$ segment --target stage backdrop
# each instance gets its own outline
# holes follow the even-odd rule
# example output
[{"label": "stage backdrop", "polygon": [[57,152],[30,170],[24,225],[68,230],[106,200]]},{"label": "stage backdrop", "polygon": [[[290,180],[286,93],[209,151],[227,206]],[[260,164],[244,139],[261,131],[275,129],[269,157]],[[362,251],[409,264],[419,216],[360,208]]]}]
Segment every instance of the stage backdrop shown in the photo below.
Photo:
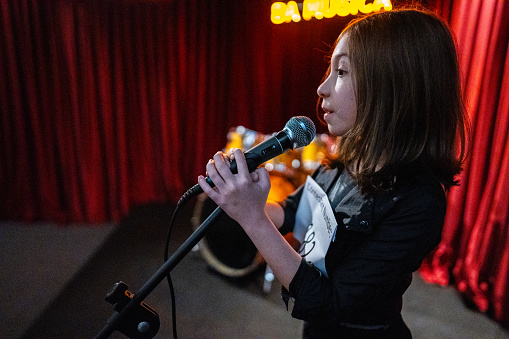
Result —
[{"label": "stage backdrop", "polygon": [[326,57],[334,40],[348,19],[336,18],[328,21],[275,26],[270,20],[270,2],[256,0],[246,1],[78,1],[64,0],[40,1],[30,0],[16,1],[0,0],[0,115],[0,218],[29,220],[52,220],[63,222],[118,220],[134,205],[155,201],[176,201],[185,190],[196,183],[197,176],[204,173],[206,162],[225,145],[229,127],[241,125],[263,133],[279,132],[292,115],[305,115],[315,119],[316,90],[327,67]]},{"label": "stage backdrop", "polygon": [[[62,223],[119,220],[135,205],[151,202],[175,202],[186,189],[195,184],[208,159],[226,144],[226,135],[230,127],[242,125],[266,134],[281,130],[290,116],[305,115],[315,118],[316,89],[326,68],[326,54],[339,32],[351,18],[336,18],[278,25],[270,23],[270,0],[221,1],[217,0],[100,1],[82,0],[0,0],[0,219],[25,220],[48,220]],[[435,6],[450,24],[457,38],[468,109],[472,124],[471,156],[461,177],[462,185],[450,192],[449,207],[441,245],[423,268],[425,279],[443,284],[453,284],[481,310],[487,312],[509,327],[509,107],[509,60],[508,49],[509,1],[492,0],[478,1],[435,0],[427,5]]]}]

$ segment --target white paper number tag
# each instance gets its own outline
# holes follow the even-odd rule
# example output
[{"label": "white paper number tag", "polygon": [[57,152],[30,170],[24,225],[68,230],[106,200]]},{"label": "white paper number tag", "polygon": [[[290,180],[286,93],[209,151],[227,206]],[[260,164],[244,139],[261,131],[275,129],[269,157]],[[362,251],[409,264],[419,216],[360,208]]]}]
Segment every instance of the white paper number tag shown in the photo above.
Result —
[{"label": "white paper number tag", "polygon": [[333,211],[326,194],[320,186],[308,175],[296,215],[296,220],[294,228],[293,235],[301,244],[299,252],[306,260],[312,262],[322,273],[327,274],[325,267],[325,256],[336,231],[337,223]]}]

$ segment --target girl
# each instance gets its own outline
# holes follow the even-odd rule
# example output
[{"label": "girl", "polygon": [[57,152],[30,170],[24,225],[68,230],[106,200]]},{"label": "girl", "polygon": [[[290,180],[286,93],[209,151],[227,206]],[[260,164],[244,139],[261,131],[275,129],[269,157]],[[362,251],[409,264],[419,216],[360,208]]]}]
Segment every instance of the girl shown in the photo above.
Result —
[{"label": "girl", "polygon": [[[294,301],[292,316],[304,320],[303,337],[308,338],[410,338],[411,334],[401,317],[402,296],[423,259],[439,243],[446,209],[446,191],[457,182],[454,177],[460,172],[465,153],[465,115],[460,93],[460,79],[455,45],[448,27],[434,14],[422,10],[407,9],[373,14],[353,21],[343,30],[335,44],[328,72],[318,91],[323,111],[323,119],[332,135],[338,136],[338,152],[317,169],[312,178],[323,191],[337,224],[325,254],[323,268],[303,257],[286,242],[282,235],[294,231],[300,202],[307,193],[304,185],[282,203],[266,203],[270,186],[269,175],[263,167],[249,174],[243,153],[237,148],[228,155],[218,152],[205,168],[216,186],[213,190],[200,175],[198,181],[205,193],[242,226],[283,286],[283,298],[287,304],[290,297]],[[229,162],[233,157],[237,162],[238,174],[231,174]],[[318,228],[325,225],[309,225]]]}]

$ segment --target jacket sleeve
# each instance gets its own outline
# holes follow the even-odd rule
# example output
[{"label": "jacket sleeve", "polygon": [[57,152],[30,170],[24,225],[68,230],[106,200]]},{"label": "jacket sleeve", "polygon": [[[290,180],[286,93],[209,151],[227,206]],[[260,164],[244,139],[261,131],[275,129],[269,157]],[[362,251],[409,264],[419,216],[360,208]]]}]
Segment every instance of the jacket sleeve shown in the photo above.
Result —
[{"label": "jacket sleeve", "polygon": [[371,234],[350,230],[356,228],[338,221],[338,230],[336,234],[336,244],[332,243],[326,258],[328,277],[303,260],[287,291],[283,290],[283,299],[290,297],[295,300],[292,315],[299,319],[326,324],[348,323],[370,325],[377,325],[389,322],[392,315],[400,313],[401,305],[401,297],[411,281],[411,273],[419,268],[423,259],[439,242],[445,214],[445,195],[440,185],[417,185],[392,196],[374,200],[374,224]]}]

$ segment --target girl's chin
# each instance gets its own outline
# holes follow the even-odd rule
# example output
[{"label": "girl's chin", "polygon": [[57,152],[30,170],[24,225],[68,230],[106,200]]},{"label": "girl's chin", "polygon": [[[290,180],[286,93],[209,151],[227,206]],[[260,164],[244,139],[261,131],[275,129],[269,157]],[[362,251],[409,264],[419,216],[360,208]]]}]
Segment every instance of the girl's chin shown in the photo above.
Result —
[{"label": "girl's chin", "polygon": [[334,136],[340,137],[344,135],[344,134],[348,132],[348,129],[341,128],[335,125],[328,124],[328,129],[331,135],[332,134]]},{"label": "girl's chin", "polygon": [[334,113],[325,113],[323,117],[324,121],[327,123],[329,131],[334,128],[337,124],[337,121],[334,121],[337,119],[334,119]]},{"label": "girl's chin", "polygon": [[328,129],[331,134],[335,136],[339,136],[337,134],[336,128],[335,130],[334,126],[331,126],[329,123],[328,125]]}]

